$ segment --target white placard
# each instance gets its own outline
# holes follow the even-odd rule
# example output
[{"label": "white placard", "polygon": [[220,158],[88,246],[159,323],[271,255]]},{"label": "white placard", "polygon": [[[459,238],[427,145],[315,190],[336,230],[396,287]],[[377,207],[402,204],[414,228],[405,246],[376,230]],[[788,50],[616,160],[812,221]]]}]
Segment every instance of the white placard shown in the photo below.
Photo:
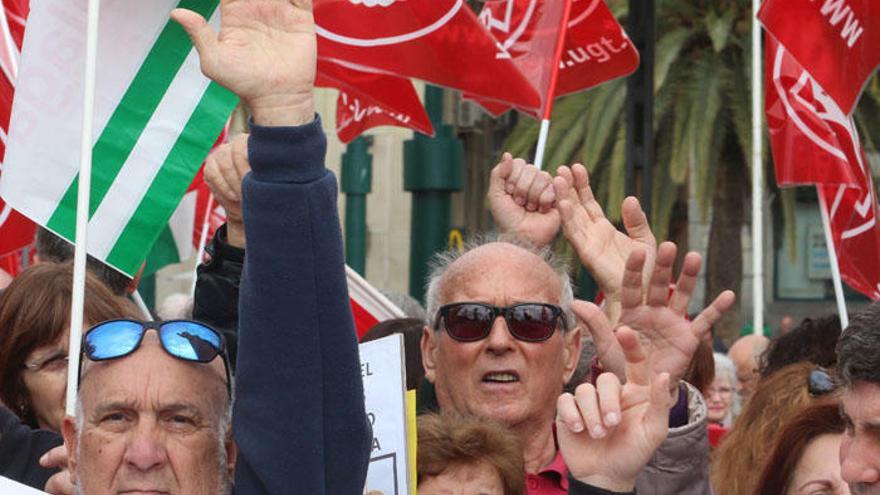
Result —
[{"label": "white placard", "polygon": [[37,490],[7,478],[0,476],[0,492],[4,495],[47,495],[45,492]]},{"label": "white placard", "polygon": [[407,445],[404,356],[402,335],[397,334],[359,345],[362,377],[364,386],[366,411],[373,428],[373,436],[369,468],[367,478],[366,493],[377,491],[385,495],[408,495],[410,491]]}]

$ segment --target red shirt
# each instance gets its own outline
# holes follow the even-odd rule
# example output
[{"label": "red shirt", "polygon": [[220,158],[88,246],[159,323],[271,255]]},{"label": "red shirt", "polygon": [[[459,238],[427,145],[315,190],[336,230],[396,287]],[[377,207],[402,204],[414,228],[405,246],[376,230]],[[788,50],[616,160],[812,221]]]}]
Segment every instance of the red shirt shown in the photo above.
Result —
[{"label": "red shirt", "polygon": [[561,453],[558,448],[556,455],[550,464],[535,474],[526,473],[526,495],[566,495],[568,490],[568,470]]}]

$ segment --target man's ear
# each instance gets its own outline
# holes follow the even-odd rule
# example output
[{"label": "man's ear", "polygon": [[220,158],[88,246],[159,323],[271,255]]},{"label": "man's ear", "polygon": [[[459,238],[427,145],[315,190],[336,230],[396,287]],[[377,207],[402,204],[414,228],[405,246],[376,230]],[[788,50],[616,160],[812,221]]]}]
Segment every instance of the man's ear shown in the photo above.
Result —
[{"label": "man's ear", "polygon": [[581,337],[582,331],[579,325],[570,331],[563,333],[564,346],[563,351],[564,377],[563,377],[564,383],[568,383],[576,370],[578,365],[582,348],[582,342]]},{"label": "man's ear", "polygon": [[61,431],[67,451],[67,460],[68,458],[67,468],[70,473],[72,483],[76,484],[76,479],[77,457],[76,459],[78,437],[76,427],[76,418],[66,414],[61,426]]},{"label": "man's ear", "polygon": [[426,326],[423,329],[420,345],[422,358],[422,362],[425,373],[425,377],[429,382],[434,383],[435,379],[436,359],[434,354],[436,351],[437,345],[436,345],[434,332]]}]

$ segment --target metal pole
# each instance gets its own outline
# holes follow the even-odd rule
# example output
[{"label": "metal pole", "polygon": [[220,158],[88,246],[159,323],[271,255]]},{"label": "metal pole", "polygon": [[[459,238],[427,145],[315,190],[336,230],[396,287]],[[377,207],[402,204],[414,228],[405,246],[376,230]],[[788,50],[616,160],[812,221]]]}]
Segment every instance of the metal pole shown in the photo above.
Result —
[{"label": "metal pole", "polygon": [[362,136],[349,143],[345,152],[342,157],[341,190],[346,194],[345,205],[345,247],[346,263],[360,275],[365,275],[366,259],[367,224],[366,220],[367,206],[367,194],[371,193],[372,173],[372,157],[367,149],[372,143],[372,138]]},{"label": "metal pole", "polygon": [[752,246],[753,268],[753,326],[755,335],[762,335],[764,326],[763,243],[763,156],[762,147],[763,102],[762,65],[761,28],[757,18],[757,13],[760,7],[760,0],[752,0],[752,37],[751,41],[752,55],[752,146],[751,162],[752,182]]},{"label": "metal pole", "polygon": [[817,189],[820,205],[820,212],[822,220],[826,243],[832,275],[835,297],[842,329],[848,328],[848,315],[843,290],[836,249],[834,245],[832,231],[830,225],[829,212],[824,194],[819,189],[817,185]]},{"label": "metal pole", "polygon": [[[626,117],[626,172],[625,187],[627,196],[639,195],[641,206],[650,219],[652,203],[652,172],[654,160],[653,102],[654,83],[655,21],[655,0],[629,0],[629,12],[628,33],[640,55],[640,66],[627,80]],[[636,186],[636,171],[639,171],[642,181],[640,191]]]}]

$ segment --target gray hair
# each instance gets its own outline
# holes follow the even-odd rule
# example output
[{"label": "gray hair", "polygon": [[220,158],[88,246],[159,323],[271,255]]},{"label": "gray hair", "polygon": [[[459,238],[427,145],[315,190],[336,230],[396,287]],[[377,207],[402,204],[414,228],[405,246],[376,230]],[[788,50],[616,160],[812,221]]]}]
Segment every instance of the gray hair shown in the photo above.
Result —
[{"label": "gray hair", "polygon": [[426,286],[426,300],[427,326],[433,328],[437,312],[440,306],[439,295],[444,276],[450,267],[463,256],[473,250],[492,243],[504,243],[520,248],[541,258],[558,277],[562,288],[559,300],[559,305],[562,309],[566,328],[570,330],[576,327],[576,320],[571,309],[571,304],[574,298],[572,285],[566,262],[554,253],[550,247],[539,248],[527,241],[512,236],[495,234],[483,234],[468,241],[462,250],[452,249],[436,254],[431,263],[431,271]]},{"label": "gray hair", "polygon": [[880,386],[880,340],[880,303],[873,303],[865,309],[853,315],[848,326],[841,335],[836,346],[839,376],[843,384],[849,387],[859,380]]}]

